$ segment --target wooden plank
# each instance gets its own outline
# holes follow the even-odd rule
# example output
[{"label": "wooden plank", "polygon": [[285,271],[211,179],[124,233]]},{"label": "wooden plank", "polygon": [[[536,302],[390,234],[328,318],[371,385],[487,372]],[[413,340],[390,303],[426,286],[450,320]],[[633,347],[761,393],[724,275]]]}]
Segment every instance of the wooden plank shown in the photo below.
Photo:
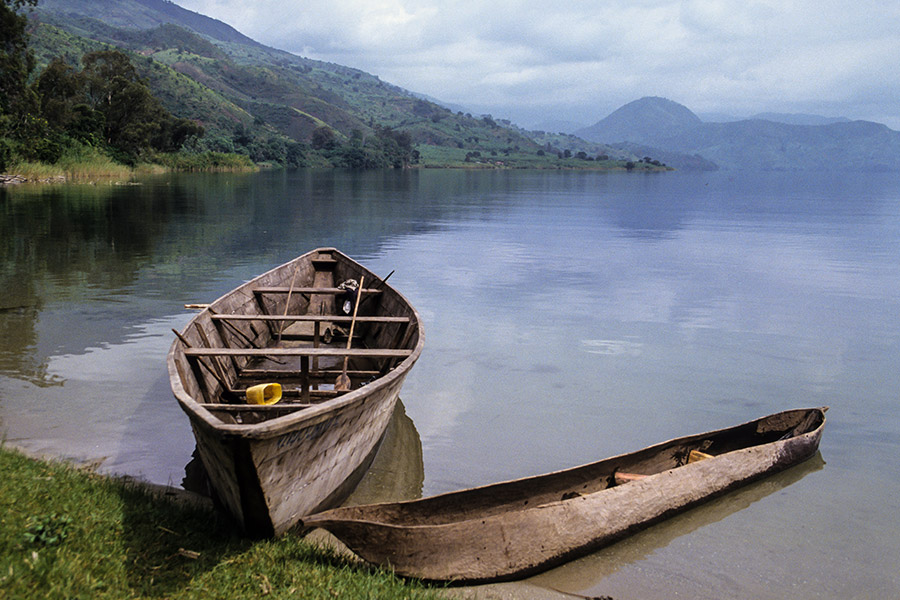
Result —
[{"label": "wooden plank", "polygon": [[[297,372],[278,369],[246,369],[240,372],[241,379],[269,379],[298,378]],[[323,379],[321,380],[333,379],[342,373],[342,370],[315,369],[311,369],[310,374],[311,380]],[[346,371],[351,378],[358,378],[362,379],[375,377],[380,375],[381,371],[371,370],[351,370]]]},{"label": "wooden plank", "polygon": [[246,405],[228,404],[204,403],[200,405],[206,409],[212,411],[227,412],[231,413],[252,411],[265,412],[286,412],[299,410],[315,406],[315,404],[289,403],[270,405]]},{"label": "wooden plank", "polygon": [[190,357],[217,356],[278,356],[340,357],[377,358],[402,358],[410,355],[413,350],[405,349],[370,349],[326,347],[314,348],[309,347],[305,348],[263,348],[259,349],[215,348],[185,348],[184,355]]},{"label": "wooden plank", "polygon": [[[321,294],[340,295],[352,290],[334,287],[295,287],[293,292],[305,294]],[[262,287],[253,288],[254,294],[286,294],[290,291],[289,287],[276,286],[268,287],[270,286]],[[361,291],[365,295],[377,295],[382,293],[381,289],[365,288]]]},{"label": "wooden plank", "polygon": [[[352,316],[334,315],[270,315],[266,314],[248,315],[236,315],[214,314],[210,317],[215,321],[284,321],[313,322],[315,323],[326,322],[348,323],[352,321]],[[376,323],[409,323],[410,317],[380,316],[357,316],[357,322]]]},{"label": "wooden plank", "polygon": [[[348,392],[339,392],[331,389],[325,390],[308,390],[308,397],[305,403],[309,403],[309,398],[313,398],[319,400],[332,398]],[[243,405],[246,398],[246,388],[228,388],[227,391],[234,399],[238,406]],[[282,398],[303,398],[303,390],[296,388],[284,388],[282,391]],[[258,405],[262,407],[267,405]]]}]

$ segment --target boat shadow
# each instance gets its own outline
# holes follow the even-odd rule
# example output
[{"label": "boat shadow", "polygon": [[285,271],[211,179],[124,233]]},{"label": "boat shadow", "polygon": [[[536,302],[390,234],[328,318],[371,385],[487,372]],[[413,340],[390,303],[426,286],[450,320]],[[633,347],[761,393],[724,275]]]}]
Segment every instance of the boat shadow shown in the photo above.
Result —
[{"label": "boat shadow", "polygon": [[622,568],[645,559],[658,550],[664,548],[678,538],[725,519],[761,500],[798,482],[805,477],[824,468],[825,462],[819,450],[813,457],[798,465],[704,503],[688,511],[665,520],[616,543],[527,579],[528,583],[542,587],[559,590],[589,590]]}]

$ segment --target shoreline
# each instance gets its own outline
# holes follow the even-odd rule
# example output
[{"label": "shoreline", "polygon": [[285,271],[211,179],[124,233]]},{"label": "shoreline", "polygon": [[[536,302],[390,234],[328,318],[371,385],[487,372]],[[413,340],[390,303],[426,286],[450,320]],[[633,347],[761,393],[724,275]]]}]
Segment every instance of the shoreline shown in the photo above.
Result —
[{"label": "shoreline", "polygon": [[[300,543],[315,548],[315,553],[335,557],[348,566],[334,565],[343,572],[341,576],[363,585],[369,577],[377,576],[390,578],[401,583],[403,591],[397,597],[416,597],[417,592],[429,597],[481,600],[564,600],[583,596],[533,585],[525,581],[513,581],[471,586],[445,586],[437,582],[436,587],[425,586],[414,580],[402,579],[386,571],[369,566],[353,554],[338,540],[324,530],[314,530],[304,535],[287,535],[271,540],[241,540],[242,545],[275,545]],[[91,488],[102,488],[108,485],[125,490],[137,490],[158,506],[173,505],[177,510],[192,513],[199,511],[215,521],[220,516],[211,498],[182,488],[153,483],[130,475],[97,473],[94,461],[80,461],[34,452],[8,441],[0,440],[0,459],[5,454],[17,454],[43,468],[69,470],[89,479]],[[194,561],[207,552],[196,552],[191,549],[179,548],[180,556]],[[154,522],[157,529],[168,533],[172,527]],[[50,482],[58,478],[52,475],[44,478]],[[296,593],[305,597],[304,589],[297,589]],[[11,488],[21,487],[13,480]],[[8,489],[0,490],[0,494],[9,493]],[[203,530],[202,524],[198,523],[198,530]],[[238,594],[235,598],[249,597]],[[349,595],[344,597],[370,597]],[[69,515],[58,515],[65,519]],[[0,583],[4,579],[0,573]],[[281,590],[271,589],[275,593]]]}]

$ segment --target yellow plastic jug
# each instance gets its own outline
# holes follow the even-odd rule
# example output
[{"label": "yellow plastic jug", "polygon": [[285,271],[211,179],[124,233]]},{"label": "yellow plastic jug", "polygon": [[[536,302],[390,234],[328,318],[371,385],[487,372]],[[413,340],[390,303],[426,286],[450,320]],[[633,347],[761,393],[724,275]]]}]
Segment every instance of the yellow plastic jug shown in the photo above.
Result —
[{"label": "yellow plastic jug", "polygon": [[265,383],[249,387],[246,391],[246,395],[248,404],[265,405],[271,405],[279,402],[282,396],[282,386],[277,383]]}]

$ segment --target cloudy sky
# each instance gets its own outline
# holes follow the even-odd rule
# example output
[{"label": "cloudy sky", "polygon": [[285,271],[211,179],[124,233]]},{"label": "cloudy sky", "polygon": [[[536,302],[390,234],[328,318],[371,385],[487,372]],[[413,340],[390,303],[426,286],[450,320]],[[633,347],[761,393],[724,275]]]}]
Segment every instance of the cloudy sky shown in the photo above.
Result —
[{"label": "cloudy sky", "polygon": [[869,0],[569,0],[558,1],[491,0],[174,0],[181,6],[224,21],[259,42],[308,57],[358,68],[396,85],[470,110],[532,126],[549,119],[592,124],[627,102],[646,96],[662,96],[684,104],[697,113],[724,113],[741,116],[767,111],[806,113],[874,120],[900,130],[900,3]]}]

